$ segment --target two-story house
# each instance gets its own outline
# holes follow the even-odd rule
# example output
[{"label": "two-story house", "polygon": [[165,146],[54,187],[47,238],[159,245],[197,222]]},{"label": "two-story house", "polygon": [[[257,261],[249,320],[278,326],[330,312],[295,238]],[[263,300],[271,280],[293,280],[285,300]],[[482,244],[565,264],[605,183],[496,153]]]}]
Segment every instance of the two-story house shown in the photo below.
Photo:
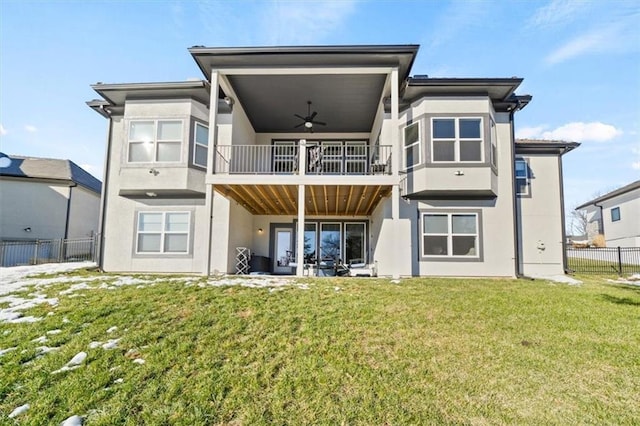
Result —
[{"label": "two-story house", "polygon": [[307,267],[318,268],[339,260],[374,265],[380,276],[501,276],[558,274],[564,271],[561,155],[578,145],[574,143],[514,140],[514,113],[526,106],[532,97],[515,95],[521,78],[450,78],[408,77],[418,51],[418,45],[377,45],[232,48],[193,47],[189,50],[206,79],[171,83],[99,84],[91,86],[103,98],[87,104],[109,120],[102,218],[102,268],[108,271],[234,273],[238,246],[268,260],[268,273],[303,275]]}]

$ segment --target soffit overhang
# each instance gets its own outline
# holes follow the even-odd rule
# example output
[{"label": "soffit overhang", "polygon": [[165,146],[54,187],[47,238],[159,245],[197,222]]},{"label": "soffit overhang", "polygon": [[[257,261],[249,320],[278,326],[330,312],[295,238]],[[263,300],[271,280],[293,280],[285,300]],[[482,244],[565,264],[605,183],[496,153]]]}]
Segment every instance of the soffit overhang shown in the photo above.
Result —
[{"label": "soffit overhang", "polygon": [[515,148],[516,154],[549,154],[562,155],[580,146],[580,143],[576,142],[541,140],[521,140],[515,140]]},{"label": "soffit overhang", "polygon": [[319,113],[315,119],[327,125],[314,125],[314,131],[325,133],[354,132],[370,132],[381,100],[385,95],[384,91],[387,77],[392,68],[398,68],[398,83],[400,87],[404,84],[414,60],[418,49],[418,45],[368,46],[310,46],[288,47],[226,48],[192,47],[189,51],[205,76],[210,80],[212,69],[220,71],[225,77],[256,132],[261,133],[298,133],[306,129],[294,127],[302,122],[293,115],[307,116],[307,102],[312,101],[311,111]]}]

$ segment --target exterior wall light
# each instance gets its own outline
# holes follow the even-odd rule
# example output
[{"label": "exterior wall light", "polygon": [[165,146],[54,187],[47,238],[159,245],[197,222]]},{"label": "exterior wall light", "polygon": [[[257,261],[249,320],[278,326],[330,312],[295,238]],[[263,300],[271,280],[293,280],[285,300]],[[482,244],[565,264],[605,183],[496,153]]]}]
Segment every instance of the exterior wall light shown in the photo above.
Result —
[{"label": "exterior wall light", "polygon": [[25,232],[31,232],[31,227],[27,227],[23,229]]}]

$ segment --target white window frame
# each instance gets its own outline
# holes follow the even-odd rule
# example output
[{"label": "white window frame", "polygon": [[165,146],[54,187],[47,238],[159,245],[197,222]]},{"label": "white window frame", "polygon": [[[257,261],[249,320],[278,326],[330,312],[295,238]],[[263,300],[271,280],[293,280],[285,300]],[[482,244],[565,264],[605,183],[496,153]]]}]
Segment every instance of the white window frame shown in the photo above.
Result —
[{"label": "white window frame", "polygon": [[[421,134],[421,130],[420,121],[416,121],[403,127],[403,139],[402,137],[403,144],[403,169],[406,170],[416,167],[422,163],[422,151]],[[407,129],[413,126],[417,126],[418,132],[418,136],[417,140],[409,145],[405,145]],[[414,158],[414,164],[410,165],[406,164],[407,157],[406,153],[408,149],[412,149],[417,145],[418,147],[418,155],[417,162]]]},{"label": "white window frame", "polygon": [[490,163],[493,167],[497,169],[498,162],[497,139],[497,130],[495,120],[491,117],[489,118],[490,124]]},{"label": "white window frame", "polygon": [[[129,164],[164,164],[166,163],[171,164],[180,163],[182,160],[182,150],[184,138],[184,119],[165,118],[167,119],[141,119],[129,120],[127,128],[127,145],[126,162]],[[158,131],[159,123],[163,122],[180,122],[182,136],[180,140],[162,140],[158,139]],[[130,155],[131,145],[134,144],[146,143],[153,143],[153,155],[151,161],[130,161]],[[158,143],[175,143],[180,145],[180,157],[178,160],[168,161],[161,161],[157,160],[158,156]],[[151,141],[136,140],[131,138],[131,128],[134,123],[143,123],[146,122],[153,122],[153,140]]]},{"label": "white window frame", "polygon": [[[183,255],[189,253],[191,234],[191,211],[138,211],[136,218],[135,249],[135,253],[139,255]],[[186,214],[188,219],[186,232],[182,231],[166,231],[166,218],[168,214]],[[145,214],[162,214],[162,219],[160,231],[140,231],[140,217]],[[160,246],[159,251],[139,251],[139,234],[160,234]],[[187,234],[186,250],[178,252],[174,251],[165,251],[165,237],[167,234],[172,235]]]},{"label": "white window frame", "polygon": [[[516,181],[516,187],[515,189],[516,195],[522,195],[526,196],[529,195],[529,183],[530,185],[529,167],[528,163],[523,157],[516,157],[514,168],[514,172]],[[524,168],[525,174],[524,176],[518,176],[517,167],[518,162],[524,164]],[[518,188],[525,188],[525,192],[520,192]],[[518,180],[524,181],[522,185],[518,185]]]},{"label": "white window frame", "polygon": [[[481,254],[481,244],[480,217],[479,213],[472,211],[467,212],[459,211],[454,212],[442,211],[424,211],[420,213],[421,258],[446,259],[479,259]],[[474,236],[476,239],[475,255],[453,255],[453,236]],[[439,255],[425,253],[425,236],[447,236],[447,253]],[[452,218],[457,215],[475,216],[475,221],[476,233],[453,233],[453,227]],[[426,233],[424,224],[425,216],[447,216],[447,233]]]},{"label": "white window frame", "polygon": [[[209,126],[202,123],[196,121],[194,122],[193,135],[193,158],[192,156],[193,165],[199,167],[206,169],[208,160],[208,139],[207,142],[207,146],[197,142],[196,135],[197,137],[197,127],[200,126],[206,129],[208,135],[209,130]],[[205,164],[200,164],[196,162],[196,147],[200,146],[206,151],[207,155],[205,160]]]},{"label": "white window frame", "polygon": [[[462,117],[431,117],[431,132],[430,143],[431,161],[434,163],[449,164],[453,163],[474,164],[484,163],[485,159],[485,146],[486,140],[484,132],[484,118],[480,116]],[[481,156],[480,160],[466,161],[460,160],[460,148],[461,142],[470,141],[477,141],[480,140],[481,145],[480,150]],[[434,153],[434,142],[441,141],[454,141],[454,161],[435,160]],[[480,120],[480,138],[460,138],[460,120]],[[454,120],[454,138],[436,138],[433,136],[435,120]]]}]

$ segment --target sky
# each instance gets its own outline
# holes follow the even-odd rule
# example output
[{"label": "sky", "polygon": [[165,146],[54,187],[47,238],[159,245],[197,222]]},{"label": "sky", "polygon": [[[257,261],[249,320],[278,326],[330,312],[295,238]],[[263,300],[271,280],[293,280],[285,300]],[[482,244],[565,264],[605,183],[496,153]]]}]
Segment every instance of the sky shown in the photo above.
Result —
[{"label": "sky", "polygon": [[85,106],[85,101],[99,97],[89,86],[95,82],[122,83],[183,80],[203,77],[186,49],[197,44],[213,47],[358,44],[420,44],[420,49],[411,74],[427,74],[432,77],[521,77],[525,80],[516,93],[533,95],[533,101],[515,116],[516,137],[576,141],[583,144],[563,158],[566,209],[640,178],[640,3],[636,1],[585,1],[563,0],[539,1],[313,1],[22,1],[0,0],[0,151],[7,154],[70,159],[102,180],[108,121]]}]

